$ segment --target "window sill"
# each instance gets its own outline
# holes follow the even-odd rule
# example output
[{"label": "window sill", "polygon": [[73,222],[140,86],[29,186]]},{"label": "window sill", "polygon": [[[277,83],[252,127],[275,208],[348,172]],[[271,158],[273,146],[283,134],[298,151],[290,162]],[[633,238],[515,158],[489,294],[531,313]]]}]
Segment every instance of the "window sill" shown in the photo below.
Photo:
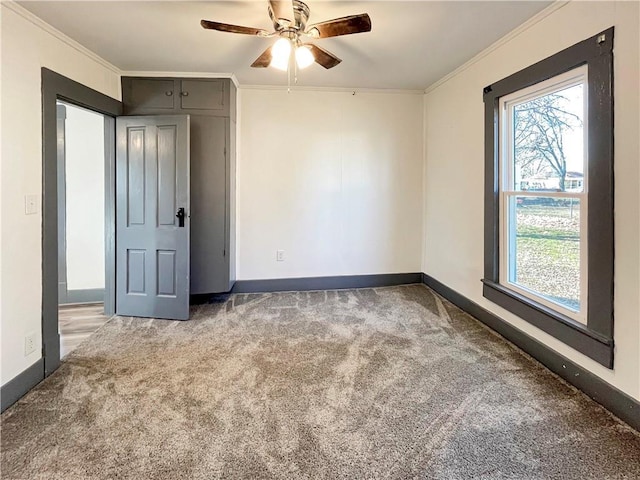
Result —
[{"label": "window sill", "polygon": [[613,355],[614,349],[613,340],[593,331],[586,326],[576,321],[499,284],[489,280],[483,280],[483,296],[491,301],[507,310],[599,363],[609,369],[613,369]]}]

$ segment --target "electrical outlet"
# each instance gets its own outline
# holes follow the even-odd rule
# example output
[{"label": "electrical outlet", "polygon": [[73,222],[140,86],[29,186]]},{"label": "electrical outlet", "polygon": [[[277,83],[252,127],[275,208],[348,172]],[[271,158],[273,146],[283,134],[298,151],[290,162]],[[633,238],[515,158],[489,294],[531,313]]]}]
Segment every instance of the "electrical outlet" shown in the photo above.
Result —
[{"label": "electrical outlet", "polygon": [[284,254],[284,250],[277,250],[276,255],[276,260],[280,262],[284,261],[285,259]]},{"label": "electrical outlet", "polygon": [[25,337],[25,356],[26,356],[34,352],[36,349],[37,334],[35,333],[31,333],[26,336]]},{"label": "electrical outlet", "polygon": [[26,195],[25,198],[25,214],[28,215],[37,214],[38,212],[38,196],[36,195]]}]

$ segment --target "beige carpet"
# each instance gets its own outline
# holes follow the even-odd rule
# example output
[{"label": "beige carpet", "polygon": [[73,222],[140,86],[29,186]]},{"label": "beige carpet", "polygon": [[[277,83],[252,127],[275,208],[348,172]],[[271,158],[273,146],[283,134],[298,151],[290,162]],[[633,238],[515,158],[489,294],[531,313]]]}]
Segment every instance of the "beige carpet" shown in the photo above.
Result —
[{"label": "beige carpet", "polygon": [[2,415],[2,479],[122,479],[301,478],[567,479],[640,478],[640,436],[486,328],[421,285],[375,289],[231,296],[217,303],[193,307],[191,322],[114,318],[69,355],[58,371]]}]

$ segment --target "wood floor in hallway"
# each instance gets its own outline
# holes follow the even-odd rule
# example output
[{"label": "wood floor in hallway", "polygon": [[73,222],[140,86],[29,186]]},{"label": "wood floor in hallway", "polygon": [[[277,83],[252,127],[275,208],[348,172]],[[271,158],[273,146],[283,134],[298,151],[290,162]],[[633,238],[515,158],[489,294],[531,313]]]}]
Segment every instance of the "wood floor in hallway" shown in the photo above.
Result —
[{"label": "wood floor in hallway", "polygon": [[111,318],[112,317],[104,315],[104,305],[100,303],[93,304],[60,306],[59,311],[60,347],[60,357],[63,358]]}]

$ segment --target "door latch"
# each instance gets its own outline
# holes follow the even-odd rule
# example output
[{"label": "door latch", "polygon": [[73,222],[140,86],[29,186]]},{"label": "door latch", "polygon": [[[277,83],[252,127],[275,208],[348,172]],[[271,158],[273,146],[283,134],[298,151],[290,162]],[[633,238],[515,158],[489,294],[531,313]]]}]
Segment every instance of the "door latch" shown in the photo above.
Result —
[{"label": "door latch", "polygon": [[180,207],[177,212],[176,215],[176,216],[178,219],[178,227],[184,227],[185,213],[185,209],[184,207]]}]

